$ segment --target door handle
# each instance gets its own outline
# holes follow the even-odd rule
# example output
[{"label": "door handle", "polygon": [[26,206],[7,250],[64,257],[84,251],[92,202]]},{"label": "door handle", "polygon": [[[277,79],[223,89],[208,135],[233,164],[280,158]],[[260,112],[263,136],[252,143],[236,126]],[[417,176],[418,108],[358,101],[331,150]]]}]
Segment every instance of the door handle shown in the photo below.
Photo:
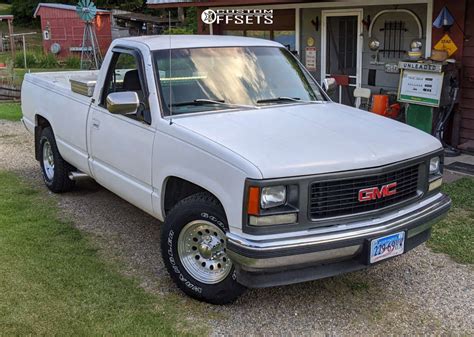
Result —
[{"label": "door handle", "polygon": [[98,129],[100,128],[100,121],[96,119],[92,119],[92,127]]}]

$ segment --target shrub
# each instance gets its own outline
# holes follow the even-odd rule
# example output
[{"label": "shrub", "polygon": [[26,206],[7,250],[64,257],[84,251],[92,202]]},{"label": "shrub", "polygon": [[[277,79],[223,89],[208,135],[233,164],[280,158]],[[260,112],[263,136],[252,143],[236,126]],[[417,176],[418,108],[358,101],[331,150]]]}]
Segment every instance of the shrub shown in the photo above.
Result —
[{"label": "shrub", "polygon": [[80,69],[80,65],[81,61],[79,57],[73,56],[69,56],[69,57],[65,59],[65,64],[66,68],[71,69]]},{"label": "shrub", "polygon": [[52,68],[58,68],[59,66],[58,62],[56,58],[53,54],[49,54],[49,53],[45,55],[41,55],[38,59],[38,66],[41,68],[49,69]]},{"label": "shrub", "polygon": [[[37,66],[38,64],[38,55],[32,52],[26,52],[27,67],[29,68],[33,68]],[[14,63],[15,67],[20,68],[24,68],[25,64],[24,60],[24,56],[23,52],[17,52],[16,54]]]},{"label": "shrub", "polygon": [[193,29],[188,27],[174,27],[166,29],[165,29],[162,34],[165,35],[189,35],[193,34]]}]

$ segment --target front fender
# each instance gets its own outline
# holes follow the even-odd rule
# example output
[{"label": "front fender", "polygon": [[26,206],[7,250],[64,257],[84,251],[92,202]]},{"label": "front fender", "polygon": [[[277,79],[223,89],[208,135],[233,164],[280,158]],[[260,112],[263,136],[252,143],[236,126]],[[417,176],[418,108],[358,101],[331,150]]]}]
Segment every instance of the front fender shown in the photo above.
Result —
[{"label": "front fender", "polygon": [[165,216],[164,207],[164,196],[167,178],[173,176],[190,182],[208,191],[218,198],[224,208],[229,224],[230,230],[239,234],[242,230],[242,210],[245,181],[248,177],[249,173],[240,168],[193,144],[188,143],[166,134],[161,134],[155,139],[153,169],[153,182],[154,190],[152,203],[154,211],[160,220],[164,220]]}]

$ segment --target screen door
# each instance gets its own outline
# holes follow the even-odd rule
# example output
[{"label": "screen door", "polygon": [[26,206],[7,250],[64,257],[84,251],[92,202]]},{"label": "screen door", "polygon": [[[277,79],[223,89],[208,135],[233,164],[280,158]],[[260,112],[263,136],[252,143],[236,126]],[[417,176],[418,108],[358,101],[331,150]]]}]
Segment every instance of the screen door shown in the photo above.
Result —
[{"label": "screen door", "polygon": [[362,54],[361,27],[360,28],[362,13],[359,9],[353,11],[323,11],[322,48],[322,79],[330,77],[336,77],[338,84],[338,88],[331,98],[336,102],[353,106],[358,105],[352,93],[356,87],[361,85]]}]

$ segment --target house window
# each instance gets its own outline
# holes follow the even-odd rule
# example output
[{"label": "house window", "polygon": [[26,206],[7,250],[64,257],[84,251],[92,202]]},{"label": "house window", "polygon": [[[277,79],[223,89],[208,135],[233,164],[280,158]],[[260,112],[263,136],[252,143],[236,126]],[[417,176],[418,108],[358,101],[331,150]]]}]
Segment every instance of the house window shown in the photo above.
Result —
[{"label": "house window", "polygon": [[246,36],[249,37],[265,39],[270,40],[272,35],[272,31],[268,30],[247,30],[246,32]]},{"label": "house window", "polygon": [[288,49],[292,51],[296,49],[296,32],[293,30],[284,31],[282,30],[277,30],[273,32],[273,36],[274,36],[273,40],[282,44]]},{"label": "house window", "polygon": [[243,30],[224,30],[223,33],[223,35],[232,36],[245,36],[245,34]]},{"label": "house window", "polygon": [[242,36],[272,40],[280,43],[284,46],[291,51],[296,51],[296,32],[293,30],[225,30],[221,32],[223,35],[232,36]]}]

